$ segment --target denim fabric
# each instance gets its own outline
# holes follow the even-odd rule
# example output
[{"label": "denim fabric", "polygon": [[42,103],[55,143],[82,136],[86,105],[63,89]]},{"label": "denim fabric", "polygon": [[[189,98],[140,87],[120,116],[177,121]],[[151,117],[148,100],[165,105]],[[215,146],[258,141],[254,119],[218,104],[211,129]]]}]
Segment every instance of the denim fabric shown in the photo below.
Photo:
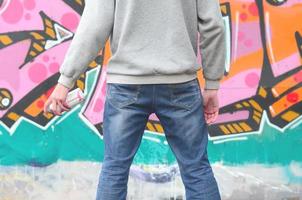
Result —
[{"label": "denim fabric", "polygon": [[107,83],[106,98],[105,103],[103,124],[104,158],[98,184],[96,198],[98,200],[125,200],[127,196],[127,185],[130,166],[140,144],[148,118],[151,113],[155,113],[162,124],[167,141],[175,156],[180,170],[181,177],[185,187],[186,200],[219,200],[221,199],[215,178],[207,156],[208,128],[204,118],[203,109],[203,99],[197,78],[189,81],[181,83],[165,84],[127,84]]}]

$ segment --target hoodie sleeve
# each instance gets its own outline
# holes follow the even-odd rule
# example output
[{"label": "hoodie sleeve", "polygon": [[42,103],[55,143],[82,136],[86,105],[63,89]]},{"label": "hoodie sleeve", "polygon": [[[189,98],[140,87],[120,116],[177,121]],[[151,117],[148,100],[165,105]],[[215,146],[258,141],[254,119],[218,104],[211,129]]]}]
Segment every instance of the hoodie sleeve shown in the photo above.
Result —
[{"label": "hoodie sleeve", "polygon": [[199,42],[199,46],[202,58],[202,62],[203,76],[205,79],[205,89],[219,89],[220,85],[220,80],[223,78],[225,66],[226,53],[225,28],[222,16],[220,9],[219,0],[197,0],[198,27],[198,31],[200,34]]},{"label": "hoodie sleeve", "polygon": [[60,76],[58,82],[70,89],[73,87],[76,81],[83,72],[87,69],[88,65],[97,55],[100,49],[103,49],[105,43],[110,35],[111,34],[114,20],[114,0],[85,0],[85,4],[83,12],[81,16],[79,24],[62,63],[59,70]]}]

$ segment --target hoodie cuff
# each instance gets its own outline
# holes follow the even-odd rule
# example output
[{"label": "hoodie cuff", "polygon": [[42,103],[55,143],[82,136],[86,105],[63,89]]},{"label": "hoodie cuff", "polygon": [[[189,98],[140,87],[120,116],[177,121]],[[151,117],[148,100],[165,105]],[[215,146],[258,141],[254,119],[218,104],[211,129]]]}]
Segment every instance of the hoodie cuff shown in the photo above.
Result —
[{"label": "hoodie cuff", "polygon": [[61,74],[58,80],[58,84],[59,83],[70,89],[74,86],[75,82],[75,81],[72,77],[68,77],[62,74]]},{"label": "hoodie cuff", "polygon": [[205,89],[219,89],[220,87],[220,80],[215,80],[205,79]]}]

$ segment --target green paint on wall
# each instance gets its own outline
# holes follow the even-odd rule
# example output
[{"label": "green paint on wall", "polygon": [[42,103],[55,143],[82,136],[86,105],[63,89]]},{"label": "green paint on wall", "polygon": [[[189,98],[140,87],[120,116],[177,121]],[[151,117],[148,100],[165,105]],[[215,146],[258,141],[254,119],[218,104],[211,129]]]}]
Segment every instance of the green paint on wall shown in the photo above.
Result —
[{"label": "green paint on wall", "polygon": [[[103,140],[93,131],[89,127],[79,116],[81,108],[79,107],[68,113],[69,116],[62,120],[65,115],[54,120],[47,130],[43,130],[26,121],[22,121],[11,136],[5,128],[0,126],[0,165],[19,165],[28,164],[38,166],[50,165],[59,159],[72,161],[77,160],[102,161],[103,155]],[[262,134],[252,135],[246,136],[248,140],[238,141],[233,141],[225,143],[215,144],[209,140],[209,158],[211,162],[222,162],[229,165],[236,165],[250,163],[269,164],[267,165],[276,164],[287,165],[292,161],[302,162],[302,124],[293,128],[289,128],[283,133],[266,123],[265,122]],[[176,163],[175,158],[171,150],[167,144],[163,136],[151,133],[146,131],[142,142],[134,160],[134,164],[166,164],[168,165]],[[89,72],[87,90],[91,93],[94,80],[95,72]]]}]

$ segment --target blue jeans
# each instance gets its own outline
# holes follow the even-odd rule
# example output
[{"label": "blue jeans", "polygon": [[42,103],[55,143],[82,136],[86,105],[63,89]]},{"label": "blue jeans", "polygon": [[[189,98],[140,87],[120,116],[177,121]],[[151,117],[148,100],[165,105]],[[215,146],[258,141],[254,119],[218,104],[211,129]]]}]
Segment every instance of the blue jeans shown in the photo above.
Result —
[{"label": "blue jeans", "polygon": [[142,137],[150,114],[155,113],[162,124],[167,141],[176,158],[180,170],[181,178],[185,186],[186,200],[219,200],[221,199],[215,178],[207,156],[208,128],[204,118],[203,101],[199,84],[197,78],[189,81],[181,83],[165,84],[127,84],[107,83],[106,98],[105,103],[103,123],[104,158],[98,184],[96,198],[98,200],[125,200],[127,195],[127,186],[130,166],[141,142]]}]

